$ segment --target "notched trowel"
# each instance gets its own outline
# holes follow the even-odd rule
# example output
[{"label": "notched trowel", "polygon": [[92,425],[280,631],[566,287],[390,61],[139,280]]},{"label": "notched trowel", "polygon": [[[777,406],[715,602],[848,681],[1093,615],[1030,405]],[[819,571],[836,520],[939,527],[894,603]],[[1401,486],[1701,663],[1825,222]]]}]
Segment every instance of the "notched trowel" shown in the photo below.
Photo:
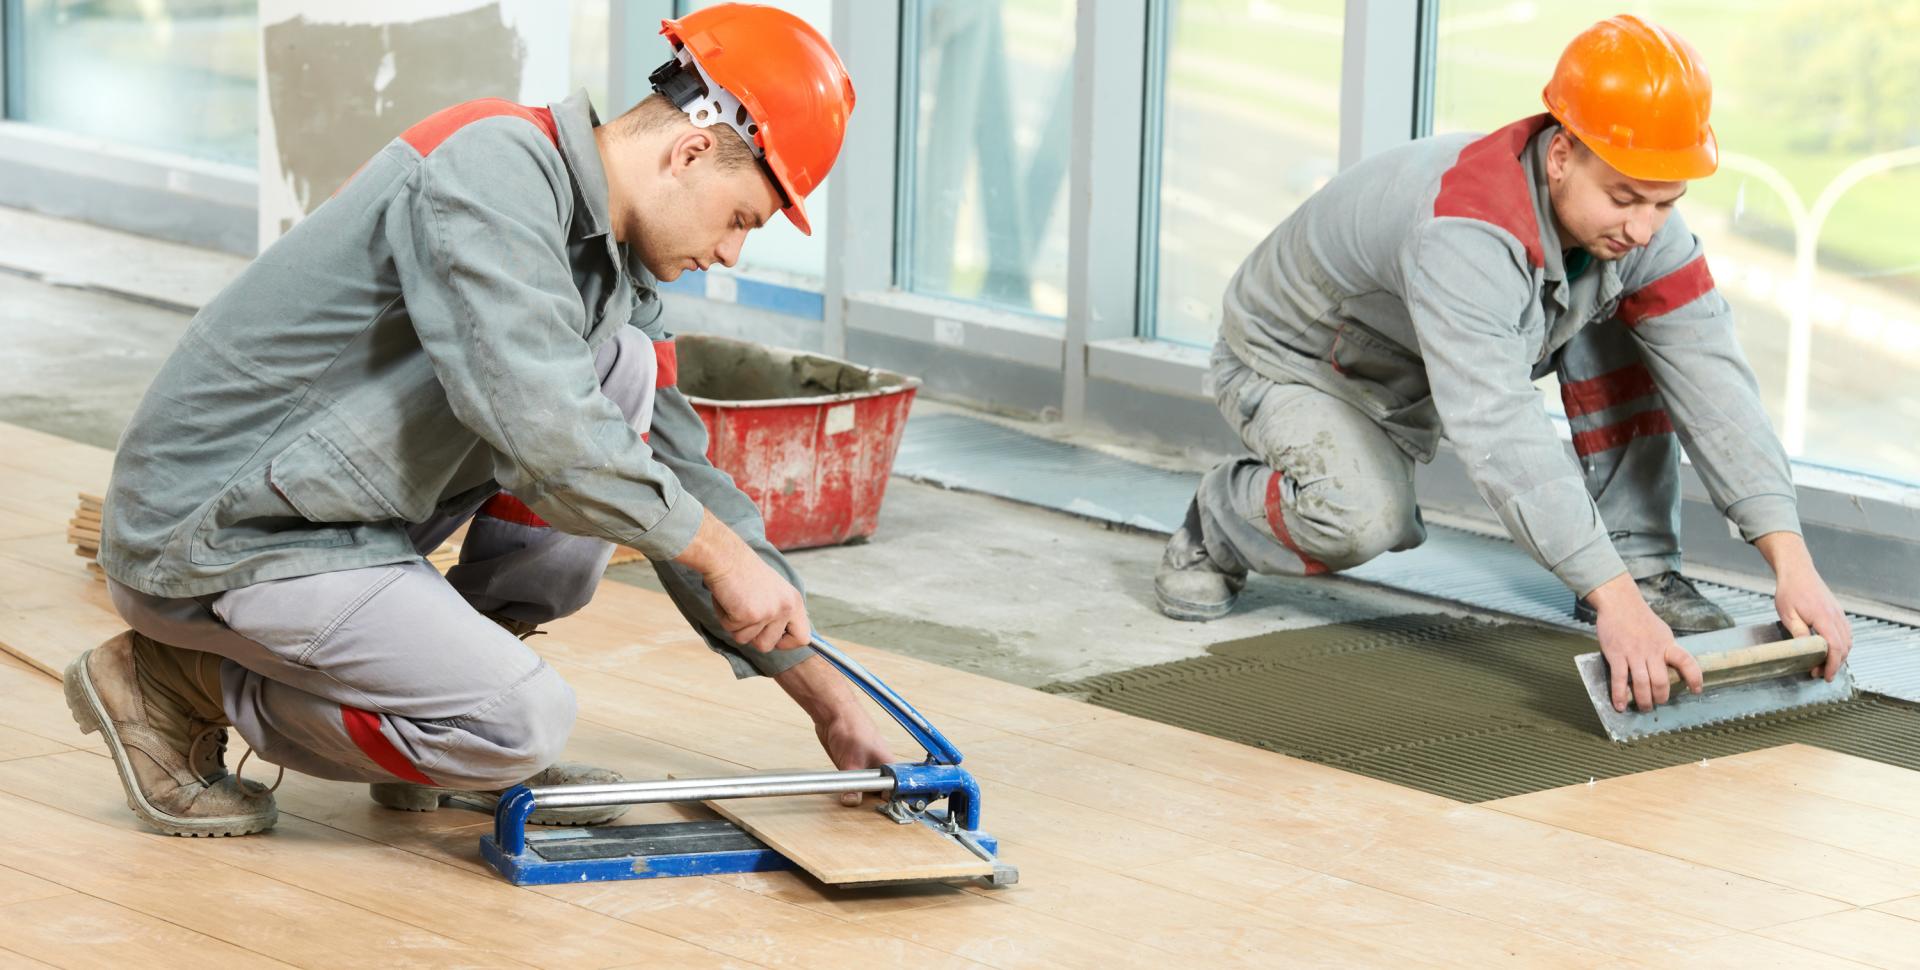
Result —
[{"label": "notched trowel", "polygon": [[1810,676],[1809,672],[1823,661],[1828,648],[1822,636],[1793,637],[1784,626],[1776,622],[1743,626],[1678,638],[1678,644],[1694,656],[1703,674],[1703,692],[1697,695],[1688,691],[1678,672],[1668,667],[1671,701],[1645,713],[1630,704],[1625,712],[1616,711],[1612,705],[1608,662],[1598,652],[1579,655],[1574,660],[1595,710],[1609,737],[1620,743],[1656,735],[1761,716],[1802,707],[1852,700],[1856,689],[1851,668],[1846,665],[1831,682]]}]

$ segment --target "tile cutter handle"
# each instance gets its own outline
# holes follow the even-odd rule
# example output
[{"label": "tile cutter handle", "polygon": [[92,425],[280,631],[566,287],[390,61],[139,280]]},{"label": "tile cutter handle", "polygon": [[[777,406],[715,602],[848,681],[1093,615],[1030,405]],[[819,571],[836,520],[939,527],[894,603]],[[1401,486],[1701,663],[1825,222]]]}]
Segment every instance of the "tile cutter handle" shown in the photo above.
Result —
[{"label": "tile cutter handle", "polygon": [[810,643],[816,652],[856,684],[902,726],[927,753],[927,765],[959,765],[963,756],[954,745],[918,711],[863,666],[815,633]]}]

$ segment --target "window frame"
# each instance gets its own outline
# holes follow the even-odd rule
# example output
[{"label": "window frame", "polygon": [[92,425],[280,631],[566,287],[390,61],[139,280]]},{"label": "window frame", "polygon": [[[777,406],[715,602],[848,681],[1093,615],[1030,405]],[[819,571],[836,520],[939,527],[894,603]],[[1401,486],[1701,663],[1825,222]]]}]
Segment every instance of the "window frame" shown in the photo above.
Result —
[{"label": "window frame", "polygon": [[[929,394],[1002,412],[1023,413],[1191,452],[1234,453],[1241,449],[1202,386],[1208,351],[1154,338],[1159,162],[1169,0],[1077,0],[1072,66],[1074,113],[1068,175],[1068,312],[1062,326],[1043,325],[1020,313],[900,289],[911,226],[901,218],[911,201],[911,172],[899,164],[914,130],[916,4],[834,0],[831,39],[859,85],[860,97],[834,179],[863,189],[831,194],[825,274],[818,287],[768,294],[749,273],[724,282],[720,274],[666,294],[671,327],[713,330],[921,374]],[[235,251],[252,253],[257,173],[86,140],[0,117],[0,202],[112,225],[134,212],[150,224],[127,227]],[[1432,130],[1438,0],[1346,0],[1340,88],[1341,167]],[[1835,590],[1920,609],[1920,591],[1901,581],[1920,572],[1920,487],[1795,461],[1802,524]],[[637,100],[657,59],[657,21],[679,11],[674,0],[614,2],[609,25],[609,97],[620,104]],[[1684,534],[1689,562],[1757,576],[1762,565],[1750,546],[1732,536],[1690,467],[1683,470]],[[1448,453],[1419,472],[1422,505],[1494,523],[1459,462]],[[0,0],[0,105],[10,110],[19,98],[19,0]]]}]

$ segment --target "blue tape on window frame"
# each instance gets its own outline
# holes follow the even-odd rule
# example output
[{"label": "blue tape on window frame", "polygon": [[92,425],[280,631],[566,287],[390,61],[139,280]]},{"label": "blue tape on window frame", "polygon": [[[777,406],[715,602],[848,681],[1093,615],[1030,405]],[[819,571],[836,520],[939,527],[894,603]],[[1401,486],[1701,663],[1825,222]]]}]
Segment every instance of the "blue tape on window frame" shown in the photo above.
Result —
[{"label": "blue tape on window frame", "polygon": [[[824,316],[824,295],[817,291],[772,282],[744,275],[731,276],[735,291],[734,299],[725,301],[746,307],[814,320],[822,320]],[[709,273],[695,271],[682,274],[676,281],[659,283],[661,291],[711,299]]]}]

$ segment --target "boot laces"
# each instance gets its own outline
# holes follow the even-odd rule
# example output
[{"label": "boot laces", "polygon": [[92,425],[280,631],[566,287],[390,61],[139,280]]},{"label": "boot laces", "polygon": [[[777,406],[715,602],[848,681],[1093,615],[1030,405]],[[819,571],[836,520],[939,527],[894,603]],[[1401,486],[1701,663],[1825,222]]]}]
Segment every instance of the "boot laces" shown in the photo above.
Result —
[{"label": "boot laces", "polygon": [[[211,778],[202,775],[199,768],[198,754],[201,747],[211,739],[215,749],[214,754],[216,762],[224,766],[224,757],[228,744],[226,731],[222,727],[214,726],[199,732],[191,743],[187,755],[189,769],[200,784],[205,787],[210,787],[221,778],[225,777],[224,773]],[[244,781],[242,772],[247,760],[251,758],[253,750],[249,747],[231,773],[237,785]],[[284,780],[285,768],[281,766],[274,782],[267,790],[268,795],[274,793]]]},{"label": "boot laces", "polygon": [[1678,591],[1682,591],[1695,597],[1701,597],[1702,595],[1691,579],[1677,571],[1669,571],[1660,577],[1658,587],[1662,595],[1670,597]]}]

